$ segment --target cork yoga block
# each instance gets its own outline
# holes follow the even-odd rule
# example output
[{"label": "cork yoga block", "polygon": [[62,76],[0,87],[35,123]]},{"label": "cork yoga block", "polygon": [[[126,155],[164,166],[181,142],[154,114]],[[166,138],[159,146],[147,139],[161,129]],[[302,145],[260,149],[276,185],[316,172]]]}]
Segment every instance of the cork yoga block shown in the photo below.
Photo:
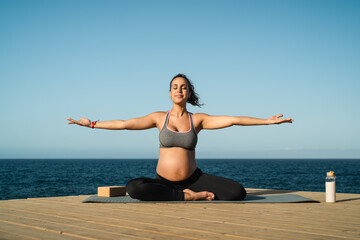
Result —
[{"label": "cork yoga block", "polygon": [[121,196],[125,196],[126,194],[126,190],[125,186],[109,186],[105,187],[98,187],[98,196],[101,197],[110,197]]}]

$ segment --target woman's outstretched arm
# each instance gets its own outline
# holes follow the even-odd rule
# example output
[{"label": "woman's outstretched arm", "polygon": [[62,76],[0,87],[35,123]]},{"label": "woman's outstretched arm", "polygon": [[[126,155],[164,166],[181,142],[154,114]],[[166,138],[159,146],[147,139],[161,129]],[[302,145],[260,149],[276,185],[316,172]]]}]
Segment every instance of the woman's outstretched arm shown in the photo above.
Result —
[{"label": "woman's outstretched arm", "polygon": [[[165,113],[161,112],[155,112],[150,114],[143,117],[130,119],[128,120],[116,120],[96,122],[94,126],[94,128],[102,129],[115,130],[143,130],[156,127],[161,119],[161,116]],[[68,124],[76,124],[82,126],[88,127],[92,127],[91,125],[91,121],[88,119],[84,118],[80,118],[80,120],[76,120],[69,118],[66,119],[69,121]]]},{"label": "woman's outstretched arm", "polygon": [[283,123],[292,123],[293,119],[289,118],[285,119],[282,119],[283,115],[281,114],[274,116],[273,116],[268,119],[263,119],[250,117],[246,117],[240,116],[241,117],[225,116],[212,116],[205,114],[198,114],[199,119],[201,124],[200,125],[200,130],[203,129],[219,129],[229,127],[235,125],[249,126],[260,125],[282,124]]}]

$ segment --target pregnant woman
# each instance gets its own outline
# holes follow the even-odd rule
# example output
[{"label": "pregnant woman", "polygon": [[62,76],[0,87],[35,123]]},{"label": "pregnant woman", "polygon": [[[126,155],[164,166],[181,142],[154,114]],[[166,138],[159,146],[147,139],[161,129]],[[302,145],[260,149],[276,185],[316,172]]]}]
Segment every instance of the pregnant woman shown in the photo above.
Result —
[{"label": "pregnant woman", "polygon": [[202,172],[197,166],[195,155],[195,150],[199,132],[206,129],[219,129],[237,125],[247,126],[254,125],[265,125],[287,123],[292,123],[292,118],[282,119],[282,115],[273,116],[268,119],[263,119],[239,116],[213,116],[202,113],[193,114],[187,111],[187,103],[197,106],[201,106],[198,95],[195,91],[192,82],[183,74],[179,74],[171,79],[169,92],[173,103],[172,109],[168,111],[154,112],[143,117],[126,120],[117,120],[96,122],[92,122],[88,119],[82,118],[79,120],[74,120],[68,117],[68,124],[75,124],[91,128],[119,130],[142,130],[156,127],[159,131],[159,140],[160,144],[159,153],[159,157],[156,170],[156,178],[138,178],[130,180],[126,186],[126,190],[131,197],[145,201],[178,201],[201,200],[243,200],[246,196],[246,192],[243,186],[239,183],[230,179],[211,175]]}]

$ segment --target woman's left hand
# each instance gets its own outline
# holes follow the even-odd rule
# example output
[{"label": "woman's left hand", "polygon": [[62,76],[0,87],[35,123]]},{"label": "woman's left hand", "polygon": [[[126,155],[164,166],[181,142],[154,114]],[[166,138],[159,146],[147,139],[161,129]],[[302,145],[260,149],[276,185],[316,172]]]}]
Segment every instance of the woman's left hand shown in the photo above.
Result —
[{"label": "woman's left hand", "polygon": [[268,119],[269,124],[277,124],[288,123],[292,123],[293,121],[294,120],[290,118],[284,119],[280,118],[284,116],[282,114],[278,114],[280,115],[273,116]]}]

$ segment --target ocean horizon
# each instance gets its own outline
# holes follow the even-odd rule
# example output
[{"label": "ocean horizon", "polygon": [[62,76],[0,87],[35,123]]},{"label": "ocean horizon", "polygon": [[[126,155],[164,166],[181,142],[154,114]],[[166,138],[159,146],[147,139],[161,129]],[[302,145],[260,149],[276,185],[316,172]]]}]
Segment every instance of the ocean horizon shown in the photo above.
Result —
[{"label": "ocean horizon", "polygon": [[[98,186],[125,185],[127,181],[139,177],[155,177],[157,159],[128,158],[124,159],[89,159],[80,158],[72,159],[68,158],[36,159],[32,158],[26,159],[17,159],[0,159],[0,200],[29,198],[96,194]],[[246,188],[275,189],[284,190],[324,192],[326,172],[334,171],[336,175],[336,192],[341,193],[355,193],[360,194],[360,159],[340,159],[336,158],[324,159],[297,158],[285,159],[237,159],[233,158],[219,159],[197,159],[199,169],[206,173],[229,178],[239,182]]]}]

